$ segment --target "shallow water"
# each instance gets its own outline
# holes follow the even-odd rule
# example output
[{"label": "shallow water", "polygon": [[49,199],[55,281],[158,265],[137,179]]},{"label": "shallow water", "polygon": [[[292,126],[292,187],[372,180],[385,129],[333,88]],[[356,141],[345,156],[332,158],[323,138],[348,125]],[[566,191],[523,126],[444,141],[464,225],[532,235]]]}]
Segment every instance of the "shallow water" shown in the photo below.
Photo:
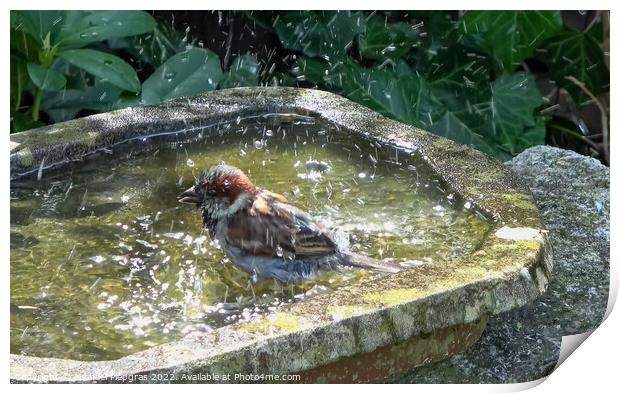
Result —
[{"label": "shallow water", "polygon": [[[349,235],[348,246],[353,251],[379,258],[390,258],[409,266],[434,263],[472,251],[488,229],[488,223],[429,173],[413,154],[355,138],[310,118],[273,116],[215,126],[203,130],[126,143],[56,171],[44,171],[41,181],[33,177],[11,183],[11,352],[27,355],[91,360],[112,359],[179,338],[191,331],[209,330],[252,317],[289,303],[338,287],[358,283],[373,275],[354,268],[324,274],[315,280],[292,284],[264,281],[250,286],[249,276],[231,265],[203,231],[198,210],[177,204],[176,195],[191,185],[202,170],[222,160],[245,171],[256,185],[287,196],[291,203],[308,212],[326,226]],[[340,242],[346,247],[346,236]]]}]

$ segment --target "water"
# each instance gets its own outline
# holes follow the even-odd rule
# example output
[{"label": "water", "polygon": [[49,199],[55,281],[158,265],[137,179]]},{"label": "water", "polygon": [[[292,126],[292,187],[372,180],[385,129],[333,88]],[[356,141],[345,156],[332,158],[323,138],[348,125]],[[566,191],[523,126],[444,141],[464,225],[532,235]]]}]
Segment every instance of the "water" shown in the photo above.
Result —
[{"label": "water", "polygon": [[256,184],[287,196],[292,204],[302,208],[326,226],[338,228],[342,244],[356,252],[379,258],[389,258],[413,267],[469,253],[487,232],[489,224],[431,175],[413,154],[354,138],[318,121],[287,116],[233,122],[203,130],[126,143],[55,171],[44,170],[40,181],[36,176],[11,183],[11,352],[26,355],[91,360],[113,359],[182,337],[192,331],[207,331],[266,312],[313,295],[367,280],[373,274],[353,268],[324,274],[315,280],[292,284],[264,281],[251,285],[249,276],[232,266],[202,228],[198,210],[177,204],[176,195],[191,185],[202,170],[222,160],[245,171]]}]

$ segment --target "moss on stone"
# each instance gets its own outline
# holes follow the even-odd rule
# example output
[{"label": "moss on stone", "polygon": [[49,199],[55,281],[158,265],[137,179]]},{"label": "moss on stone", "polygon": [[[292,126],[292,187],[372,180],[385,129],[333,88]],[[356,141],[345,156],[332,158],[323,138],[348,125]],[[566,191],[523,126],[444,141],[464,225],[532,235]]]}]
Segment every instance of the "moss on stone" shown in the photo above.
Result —
[{"label": "moss on stone", "polygon": [[537,211],[538,209],[531,196],[521,193],[505,193],[507,194],[502,194],[503,198],[504,198],[511,204],[522,209],[533,210]]},{"label": "moss on stone", "polygon": [[374,308],[369,305],[362,304],[358,305],[353,305],[331,306],[327,307],[327,313],[332,316],[333,320],[339,320],[344,319],[363,314],[368,311],[374,309]]},{"label": "moss on stone", "polygon": [[244,323],[236,327],[237,330],[252,333],[259,333],[265,335],[271,334],[275,331],[282,332],[288,332],[293,331],[301,325],[299,317],[285,312],[278,312],[260,320]]},{"label": "moss on stone", "polygon": [[29,148],[24,148],[15,153],[15,156],[21,166],[28,167],[32,165],[34,158],[32,152]]},{"label": "moss on stone", "polygon": [[408,302],[420,296],[425,291],[415,288],[406,288],[404,289],[395,289],[387,290],[380,292],[375,292],[369,293],[364,295],[363,299],[368,302],[376,303],[380,303],[389,306],[396,305]]}]

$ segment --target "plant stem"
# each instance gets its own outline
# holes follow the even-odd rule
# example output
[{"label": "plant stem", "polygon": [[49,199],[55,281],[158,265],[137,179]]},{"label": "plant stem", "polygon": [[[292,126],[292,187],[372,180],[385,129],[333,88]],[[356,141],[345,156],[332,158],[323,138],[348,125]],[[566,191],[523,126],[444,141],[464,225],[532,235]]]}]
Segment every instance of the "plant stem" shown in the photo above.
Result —
[{"label": "plant stem", "polygon": [[35,122],[39,120],[39,112],[41,101],[41,93],[42,93],[40,88],[36,88],[34,99],[34,102],[32,106],[32,118]]},{"label": "plant stem", "polygon": [[603,138],[603,157],[606,162],[609,163],[610,156],[609,155],[609,120],[608,116],[607,111],[600,101],[594,95],[590,90],[588,90],[584,83],[572,76],[564,77],[576,85],[592,99],[598,108],[600,112]]},{"label": "plant stem", "polygon": [[592,147],[597,150],[599,149],[598,145],[597,145],[588,138],[568,128],[553,123],[549,123],[548,126],[562,132],[567,134],[573,137],[581,140],[585,142]]}]

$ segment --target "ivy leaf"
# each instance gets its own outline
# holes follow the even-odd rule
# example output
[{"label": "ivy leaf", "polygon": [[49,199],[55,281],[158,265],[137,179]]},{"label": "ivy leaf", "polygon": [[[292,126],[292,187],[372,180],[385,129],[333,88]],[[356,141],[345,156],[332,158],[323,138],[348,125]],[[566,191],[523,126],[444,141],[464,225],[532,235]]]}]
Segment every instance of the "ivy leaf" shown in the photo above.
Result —
[{"label": "ivy leaf", "polygon": [[368,20],[367,25],[366,32],[360,35],[359,45],[362,56],[366,58],[373,59],[399,58],[407,54],[411,49],[419,44],[419,39],[417,31],[411,25],[402,22],[387,24],[381,17],[374,16]]},{"label": "ivy leaf", "polygon": [[31,80],[36,86],[42,90],[55,91],[63,89],[67,82],[65,77],[60,73],[48,67],[45,67],[41,65],[32,63],[27,63],[27,70]]},{"label": "ivy leaf", "polygon": [[141,34],[153,31],[157,25],[155,19],[149,14],[143,11],[98,11],[90,13],[84,16],[81,11],[69,11],[65,17],[67,25],[63,27],[61,35],[57,38],[57,45],[62,48],[80,48],[94,42],[98,42],[113,38],[132,36]]},{"label": "ivy leaf", "polygon": [[56,37],[59,33],[62,24],[64,11],[47,10],[43,11],[38,11],[24,10],[18,11],[12,10],[10,13],[10,19],[11,27],[17,31],[22,31],[28,34],[39,43],[43,43],[44,39],[49,32],[52,37]]},{"label": "ivy leaf", "polygon": [[59,52],[58,56],[69,63],[84,70],[89,73],[125,90],[138,93],[140,90],[140,82],[134,69],[127,63],[119,57],[99,51],[90,49],[76,49]]},{"label": "ivy leaf", "polygon": [[294,62],[290,72],[295,76],[297,81],[307,81],[316,85],[322,85],[330,87],[338,86],[338,87],[342,86],[342,74],[340,71],[342,67],[339,65],[333,74],[339,79],[335,81],[332,81],[330,71],[330,66],[326,61],[319,59],[301,57]]},{"label": "ivy leaf", "polygon": [[589,90],[595,95],[609,90],[609,82],[610,74],[605,64],[603,52],[600,45],[600,41],[595,36],[596,29],[593,31],[585,33],[572,31],[563,33],[547,41],[540,52],[541,58],[548,63],[551,75],[559,86],[566,88],[579,104],[588,98],[579,88],[564,77],[572,76],[584,83]]},{"label": "ivy leaf", "polygon": [[505,160],[511,157],[503,152],[494,148],[466,124],[454,113],[448,110],[441,119],[430,127],[430,131],[436,134],[444,137],[461,144],[471,146],[483,152],[496,157],[501,160]]},{"label": "ivy leaf", "polygon": [[167,60],[174,55],[185,50],[185,45],[182,40],[184,36],[182,32],[178,31],[164,23],[160,22],[152,33],[144,34],[130,37],[118,38],[114,38],[107,41],[113,50],[124,49],[132,56],[151,66],[155,69],[161,65]]},{"label": "ivy leaf", "polygon": [[274,27],[284,47],[290,49],[302,52],[311,57],[320,57],[333,62],[344,58],[348,50],[352,46],[354,38],[366,30],[366,20],[363,12],[337,11],[321,11],[317,12],[297,11],[291,11],[279,15],[274,22]]},{"label": "ivy leaf", "polygon": [[498,78],[491,86],[492,95],[491,104],[491,112],[493,131],[498,142],[509,152],[514,155],[527,147],[543,143],[545,134],[544,123],[541,128],[540,116],[535,116],[535,110],[544,103],[543,99],[535,84],[534,78],[531,74],[518,73],[510,75],[504,75]]},{"label": "ivy leaf", "polygon": [[490,72],[493,68],[493,64],[490,58],[463,42],[459,42],[457,37],[450,37],[449,44],[439,46],[436,51],[431,54],[424,54],[419,58],[416,70],[426,77],[431,85],[433,93],[449,110],[460,111],[465,103],[474,103],[482,101],[490,96]]},{"label": "ivy leaf", "polygon": [[259,66],[255,56],[248,54],[244,54],[236,57],[232,63],[229,71],[220,83],[220,88],[228,88],[248,86],[254,86],[258,85],[258,74]]},{"label": "ivy leaf", "polygon": [[174,55],[156,70],[143,84],[142,99],[145,104],[156,104],[175,97],[188,96],[216,89],[223,76],[218,55],[207,49],[194,47],[181,53]]},{"label": "ivy leaf", "polygon": [[479,33],[483,34],[484,47],[493,57],[501,70],[510,72],[527,57],[533,54],[535,49],[546,39],[561,32],[562,28],[562,19],[559,11],[467,11],[464,16],[462,22],[462,28],[464,33]]},{"label": "ivy leaf", "polygon": [[387,70],[371,69],[363,68],[351,62],[344,69],[342,86],[347,96],[357,102],[367,106],[389,117],[423,128],[427,128],[443,114],[444,109],[441,103],[434,97],[427,82],[415,73],[403,74]]}]

